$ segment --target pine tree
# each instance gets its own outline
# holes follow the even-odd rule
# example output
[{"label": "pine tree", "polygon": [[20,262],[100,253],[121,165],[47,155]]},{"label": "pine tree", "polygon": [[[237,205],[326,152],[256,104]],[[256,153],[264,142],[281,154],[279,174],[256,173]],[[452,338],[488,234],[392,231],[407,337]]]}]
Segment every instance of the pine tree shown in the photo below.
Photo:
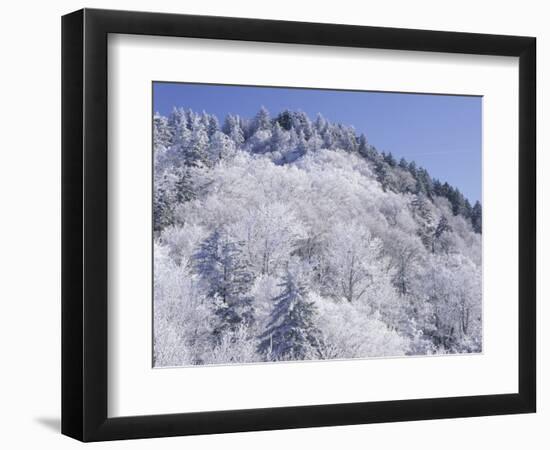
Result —
[{"label": "pine tree", "polygon": [[234,154],[235,150],[235,145],[233,141],[227,135],[220,131],[216,131],[210,138],[209,146],[207,151],[208,153],[208,157],[214,165],[218,161],[225,159]]},{"label": "pine tree", "polygon": [[439,196],[443,196],[442,187],[443,187],[441,182],[437,179],[434,179],[433,181],[433,185],[434,195]]},{"label": "pine tree", "polygon": [[314,128],[312,123],[309,118],[306,114],[302,112],[298,115],[300,122],[300,129],[302,132],[306,140],[309,141],[313,135],[314,133]]},{"label": "pine tree", "polygon": [[193,167],[208,163],[207,149],[209,144],[209,139],[206,130],[202,124],[197,124],[192,132],[190,141],[184,150],[185,165]]},{"label": "pine tree", "polygon": [[429,198],[433,198],[433,182],[428,172],[424,168],[420,167],[416,171],[416,175],[415,177],[417,182],[416,187],[416,193],[421,193],[425,195]]},{"label": "pine tree", "polygon": [[172,137],[169,126],[168,119],[160,114],[156,113],[153,119],[153,146],[156,152],[161,148],[167,148],[171,145]]},{"label": "pine tree", "polygon": [[341,147],[345,150],[349,152],[357,152],[358,148],[358,145],[356,137],[355,132],[351,127],[346,128],[342,127],[340,142],[341,140]]},{"label": "pine tree", "polygon": [[393,168],[394,167],[396,166],[396,161],[391,152],[389,152],[389,153],[385,155],[385,160],[388,165]]},{"label": "pine tree", "polygon": [[180,168],[175,171],[176,180],[174,185],[175,191],[175,199],[177,203],[181,203],[189,201],[195,198],[196,194],[193,188],[193,185],[190,174],[189,169],[185,168]]},{"label": "pine tree", "polygon": [[464,215],[465,207],[465,199],[462,193],[456,188],[452,188],[449,197],[448,197],[451,204],[454,215]]},{"label": "pine tree", "polygon": [[467,219],[471,219],[472,209],[472,207],[468,199],[466,198],[465,198],[463,211],[462,215]]},{"label": "pine tree", "polygon": [[451,228],[446,217],[445,216],[441,216],[435,231],[435,236],[436,238],[440,238],[444,232],[451,231]]},{"label": "pine tree", "polygon": [[219,122],[216,116],[214,115],[206,115],[206,127],[208,135],[211,138],[215,133],[219,131],[220,127],[219,126]]},{"label": "pine tree", "polygon": [[417,175],[417,167],[415,162],[413,161],[412,160],[409,164],[409,171],[414,178],[416,179]]},{"label": "pine tree", "polygon": [[328,123],[326,119],[321,115],[323,114],[318,113],[315,121],[314,126],[316,130],[319,135],[322,135],[326,129],[328,125]]},{"label": "pine tree", "polygon": [[330,149],[334,148],[336,141],[333,129],[329,124],[322,133],[323,145],[324,148]]},{"label": "pine tree", "polygon": [[304,155],[308,152],[309,148],[308,143],[304,135],[303,131],[300,131],[298,135],[298,139],[297,146],[296,148],[300,156]]},{"label": "pine tree", "polygon": [[281,294],[274,299],[274,306],[267,329],[260,337],[261,341],[258,348],[259,352],[265,355],[268,360],[278,361],[283,360],[296,360],[305,359],[320,343],[320,333],[313,324],[316,313],[316,308],[313,302],[309,302],[306,297],[307,290],[303,283],[288,270],[281,286],[282,290]]},{"label": "pine tree", "polygon": [[419,226],[417,232],[422,242],[427,249],[434,252],[434,238],[437,225],[436,224],[430,206],[430,201],[423,193],[418,193],[411,203],[413,213],[417,220]]},{"label": "pine tree", "polygon": [[174,202],[175,204],[174,187],[176,176],[172,171],[165,171],[161,174],[155,177],[155,188],[153,194],[153,228],[155,232],[159,232],[164,228],[173,224],[174,222]]},{"label": "pine tree", "polygon": [[252,132],[251,134],[259,130],[271,130],[271,121],[269,112],[263,105],[259,111],[256,115],[253,122]]},{"label": "pine tree", "polygon": [[444,233],[452,232],[452,229],[448,222],[447,218],[442,215],[435,229],[434,234],[434,238],[432,242],[432,253],[435,253],[436,249],[436,244],[446,252],[448,251],[448,247],[444,242],[443,237]]},{"label": "pine tree", "polygon": [[284,153],[287,149],[289,138],[288,133],[284,131],[278,122],[275,122],[272,133],[270,145],[270,151],[278,151]]},{"label": "pine tree", "polygon": [[284,130],[288,131],[292,128],[293,124],[292,116],[290,111],[286,110],[285,110],[277,116],[276,120],[279,124]]},{"label": "pine tree", "polygon": [[223,332],[234,331],[241,325],[250,326],[253,320],[253,314],[252,299],[248,294],[253,282],[253,276],[244,259],[240,245],[231,241],[219,231],[214,231],[200,246],[198,251],[194,256],[195,268],[203,283],[208,297],[213,301],[214,311],[218,321],[214,328],[214,336],[218,339]]},{"label": "pine tree", "polygon": [[481,234],[482,232],[482,207],[479,201],[478,202],[477,200],[472,209],[471,216],[471,220],[473,228],[475,232]]},{"label": "pine tree", "polygon": [[405,158],[401,158],[398,165],[401,169],[406,170],[408,170],[408,163]]},{"label": "pine tree", "polygon": [[238,147],[242,145],[245,141],[244,134],[243,130],[241,126],[239,117],[231,114],[226,116],[222,130],[235,144]]},{"label": "pine tree", "polygon": [[366,138],[364,134],[361,134],[358,141],[358,152],[361,156],[366,157],[367,157],[368,153],[368,143]]},{"label": "pine tree", "polygon": [[186,112],[181,108],[174,108],[171,113],[168,119],[168,125],[170,132],[172,136],[172,144],[176,147],[178,151],[182,148],[188,145],[189,140],[191,135],[188,124],[188,120]]},{"label": "pine tree", "polygon": [[447,183],[449,182],[444,182],[442,186],[441,187],[441,195],[446,198],[451,202],[451,198],[454,193],[453,188]]},{"label": "pine tree", "polygon": [[374,170],[377,180],[381,185],[385,192],[389,187],[388,166],[385,162],[385,155],[382,151],[381,157],[376,159],[374,166]]}]

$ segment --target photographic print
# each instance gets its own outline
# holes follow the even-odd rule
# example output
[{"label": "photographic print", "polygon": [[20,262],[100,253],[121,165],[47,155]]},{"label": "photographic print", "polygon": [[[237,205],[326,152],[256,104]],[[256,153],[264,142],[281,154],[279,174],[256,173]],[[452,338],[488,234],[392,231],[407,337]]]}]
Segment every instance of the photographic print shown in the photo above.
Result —
[{"label": "photographic print", "polygon": [[480,353],[482,349],[482,197],[481,193],[482,127],[482,97],[471,96],[161,82],[153,82],[152,144],[153,160],[153,367],[307,361]]}]

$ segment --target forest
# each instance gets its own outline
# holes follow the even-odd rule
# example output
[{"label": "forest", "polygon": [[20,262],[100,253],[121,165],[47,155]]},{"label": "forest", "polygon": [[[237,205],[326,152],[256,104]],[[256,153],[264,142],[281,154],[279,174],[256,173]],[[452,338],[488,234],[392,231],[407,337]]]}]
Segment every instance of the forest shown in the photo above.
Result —
[{"label": "forest", "polygon": [[215,115],[175,107],[169,115],[153,114],[153,232],[154,238],[153,355],[154,367],[218,364],[476,353],[482,351],[482,207],[478,201],[473,206],[459,189],[437,179],[415,163],[378,150],[351,126],[331,122],[319,114],[314,120],[301,111],[282,111],[273,115],[263,107],[251,119],[229,114],[220,122]]}]

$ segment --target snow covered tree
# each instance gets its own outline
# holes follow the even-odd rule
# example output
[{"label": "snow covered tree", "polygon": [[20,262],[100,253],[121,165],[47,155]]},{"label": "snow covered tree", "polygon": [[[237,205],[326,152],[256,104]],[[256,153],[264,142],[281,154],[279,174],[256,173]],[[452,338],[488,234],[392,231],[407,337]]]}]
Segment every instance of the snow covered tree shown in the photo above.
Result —
[{"label": "snow covered tree", "polygon": [[155,232],[157,232],[174,223],[174,211],[177,200],[176,186],[178,182],[178,176],[175,170],[165,170],[159,175],[155,177],[155,188],[153,194],[153,228]]},{"label": "snow covered tree", "polygon": [[154,297],[153,362],[155,366],[163,366],[196,365],[205,363],[204,358],[210,348],[211,326],[213,319],[211,311],[197,286],[188,266],[178,264],[171,258],[166,248],[156,242],[154,249]]},{"label": "snow covered tree", "polygon": [[436,249],[439,249],[445,252],[449,251],[448,243],[444,240],[446,233],[452,232],[452,230],[446,217],[445,216],[441,216],[435,229],[434,234],[432,241],[432,253],[436,253]]},{"label": "snow covered tree", "polygon": [[385,156],[384,158],[386,163],[391,167],[395,167],[397,165],[396,161],[391,152],[388,152]]},{"label": "snow covered tree", "polygon": [[153,118],[153,147],[155,151],[159,151],[161,149],[167,149],[171,145],[172,139],[172,134],[170,130],[169,123],[168,119],[160,114],[156,113]]},{"label": "snow covered tree", "polygon": [[319,135],[322,135],[325,131],[328,125],[328,121],[324,118],[322,114],[318,113],[316,117],[315,121],[313,125],[316,131]]},{"label": "snow covered tree", "polygon": [[477,200],[472,209],[471,216],[471,220],[473,228],[476,233],[482,233],[482,207],[480,202],[478,201]]},{"label": "snow covered tree", "polygon": [[428,198],[432,198],[433,194],[433,182],[430,176],[424,168],[420,167],[415,170],[416,186],[415,193],[424,195],[428,197]]},{"label": "snow covered tree", "polygon": [[219,122],[216,116],[214,115],[207,114],[205,113],[203,117],[204,117],[204,122],[207,133],[209,138],[211,138],[214,134],[220,130]]},{"label": "snow covered tree", "polygon": [[385,252],[389,258],[389,264],[394,270],[393,282],[397,289],[400,295],[407,295],[411,293],[411,287],[419,271],[419,264],[422,260],[423,254],[423,249],[418,237],[409,235],[398,230],[393,230],[387,234],[389,238],[384,247]]},{"label": "snow covered tree", "polygon": [[187,144],[190,136],[190,132],[188,126],[188,122],[187,115],[184,109],[180,108],[174,108],[168,118],[168,125],[172,135],[173,139],[172,143],[176,146],[180,147]]},{"label": "snow covered tree", "polygon": [[209,139],[205,128],[202,124],[194,128],[187,146],[184,149],[185,164],[188,166],[198,166],[202,164],[206,164],[208,160],[207,150],[209,145]]},{"label": "snow covered tree", "polygon": [[428,269],[425,283],[429,297],[429,301],[433,305],[435,322],[431,335],[434,342],[449,351],[454,352],[461,351],[465,348],[469,351],[480,351],[481,345],[481,274],[476,265],[462,255],[455,254],[439,256],[433,259]]},{"label": "snow covered tree", "polygon": [[328,283],[336,299],[344,299],[351,303],[361,300],[365,296],[378,270],[376,266],[382,264],[381,257],[381,241],[372,237],[369,231],[356,222],[345,224],[339,224],[333,229],[330,238],[331,246],[329,250],[328,258],[331,262],[331,281]]},{"label": "snow covered tree", "polygon": [[380,184],[383,189],[386,190],[390,187],[390,178],[388,168],[388,164],[384,160],[385,155],[382,152],[381,158],[377,158],[374,163],[374,170],[377,180]]},{"label": "snow covered tree", "polygon": [[413,213],[416,217],[418,222],[418,228],[417,232],[423,243],[428,250],[433,251],[434,247],[434,237],[437,225],[436,220],[432,211],[432,205],[428,198],[423,193],[418,193],[411,202]]},{"label": "snow covered tree", "polygon": [[262,106],[259,111],[256,115],[253,122],[252,129],[252,134],[259,130],[271,130],[271,121],[269,112],[266,108]]},{"label": "snow covered tree", "polygon": [[409,171],[414,178],[416,179],[417,175],[417,166],[414,160],[409,163]]},{"label": "snow covered tree", "polygon": [[238,148],[245,142],[244,134],[243,130],[241,126],[239,117],[231,114],[226,116],[222,131],[234,142],[236,147]]},{"label": "snow covered tree", "polygon": [[273,152],[280,152],[284,153],[287,151],[289,143],[289,134],[286,132],[284,130],[278,122],[275,122],[272,132],[271,136],[270,149]]},{"label": "snow covered tree", "polygon": [[320,334],[314,323],[316,308],[313,302],[307,300],[307,289],[300,277],[288,271],[281,286],[283,292],[273,299],[274,304],[267,330],[260,336],[261,340],[258,348],[259,352],[263,354],[267,360],[275,361],[294,360],[300,360],[312,355],[320,341]]},{"label": "snow covered tree", "polygon": [[207,239],[200,244],[199,249],[195,255],[195,268],[201,279],[206,295],[213,303],[215,313],[218,319],[213,333],[217,339],[224,331],[233,331],[242,324],[246,326],[250,325],[253,320],[252,300],[248,294],[253,282],[253,275],[249,270],[244,260],[240,246],[236,243],[229,240],[226,235],[218,231],[214,231]]},{"label": "snow covered tree", "polygon": [[214,164],[222,160],[225,160],[234,155],[236,149],[234,141],[225,134],[219,131],[215,131],[210,138],[208,147],[207,152],[209,160]]},{"label": "snow covered tree", "polygon": [[358,141],[358,151],[361,156],[366,157],[368,156],[368,144],[366,136],[363,134],[361,134]]}]

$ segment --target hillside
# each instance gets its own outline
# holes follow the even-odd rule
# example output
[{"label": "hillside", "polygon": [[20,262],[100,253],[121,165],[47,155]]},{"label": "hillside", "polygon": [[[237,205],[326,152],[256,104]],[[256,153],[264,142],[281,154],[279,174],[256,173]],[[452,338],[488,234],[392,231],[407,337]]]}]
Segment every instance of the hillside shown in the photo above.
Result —
[{"label": "hillside", "polygon": [[380,153],[350,127],[330,122],[319,115],[313,122],[302,112],[284,111],[273,117],[263,108],[250,120],[228,114],[221,126],[216,116],[176,108],[168,117],[156,114],[153,119],[154,169],[154,360],[156,366],[312,359],[353,358],[479,352],[482,344],[481,301],[481,204],[471,205],[459,190],[434,178],[413,161],[395,160],[391,153]]}]

